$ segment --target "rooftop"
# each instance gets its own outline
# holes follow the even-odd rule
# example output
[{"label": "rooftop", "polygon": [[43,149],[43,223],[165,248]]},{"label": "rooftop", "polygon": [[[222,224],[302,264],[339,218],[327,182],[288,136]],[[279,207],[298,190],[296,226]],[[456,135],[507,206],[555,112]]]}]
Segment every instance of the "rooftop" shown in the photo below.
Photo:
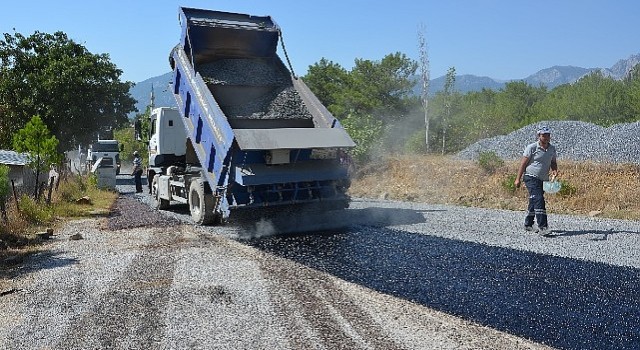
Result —
[{"label": "rooftop", "polygon": [[14,151],[8,150],[0,150],[0,164],[11,165],[25,165],[29,162],[27,153],[19,153]]}]

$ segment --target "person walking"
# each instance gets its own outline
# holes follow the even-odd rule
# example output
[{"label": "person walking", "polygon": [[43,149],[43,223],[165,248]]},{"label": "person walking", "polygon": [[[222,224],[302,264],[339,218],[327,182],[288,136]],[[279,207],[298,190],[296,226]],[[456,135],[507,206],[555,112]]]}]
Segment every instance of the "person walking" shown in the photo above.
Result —
[{"label": "person walking", "polygon": [[527,213],[525,219],[525,230],[533,232],[534,218],[538,225],[538,233],[544,236],[548,235],[552,232],[549,230],[543,186],[543,182],[549,180],[550,174],[554,179],[558,174],[556,148],[550,143],[551,135],[551,130],[546,126],[541,126],[537,131],[537,141],[526,146],[524,150],[523,155],[514,184],[517,189],[520,186],[523,179],[529,194],[529,199]]},{"label": "person walking", "polygon": [[133,154],[133,156],[134,154],[132,175],[134,176],[136,189],[136,193],[141,193],[142,191],[142,183],[141,178],[143,170],[142,167],[142,161],[137,150]]}]

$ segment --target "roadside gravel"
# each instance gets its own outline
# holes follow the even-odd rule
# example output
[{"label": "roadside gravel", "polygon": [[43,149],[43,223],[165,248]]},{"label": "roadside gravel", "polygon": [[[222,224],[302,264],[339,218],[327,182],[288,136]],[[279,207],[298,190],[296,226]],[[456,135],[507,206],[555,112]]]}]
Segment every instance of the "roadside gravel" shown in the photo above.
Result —
[{"label": "roadside gravel", "polygon": [[590,123],[578,121],[545,121],[529,125],[505,135],[501,135],[481,140],[471,145],[457,154],[458,159],[476,160],[481,152],[493,151],[504,160],[519,160],[527,143],[535,142],[535,135],[537,128],[541,125],[546,125],[552,129],[552,142],[557,148],[558,158],[575,161],[585,161],[640,164],[640,122],[616,124],[607,128]]}]

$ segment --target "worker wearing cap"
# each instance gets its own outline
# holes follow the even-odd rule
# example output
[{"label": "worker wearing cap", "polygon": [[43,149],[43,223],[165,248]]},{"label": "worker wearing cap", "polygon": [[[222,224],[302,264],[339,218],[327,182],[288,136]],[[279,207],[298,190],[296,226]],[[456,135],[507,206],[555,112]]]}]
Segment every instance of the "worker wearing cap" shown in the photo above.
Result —
[{"label": "worker wearing cap", "polygon": [[538,233],[545,236],[551,233],[548,226],[543,186],[543,182],[549,180],[550,173],[553,177],[557,176],[557,157],[556,148],[550,143],[551,135],[551,130],[546,126],[541,126],[537,131],[537,141],[526,146],[514,184],[518,188],[521,184],[523,179],[529,193],[529,200],[527,213],[525,219],[525,230],[533,232],[534,218],[538,225]]},{"label": "worker wearing cap", "polygon": [[133,162],[133,166],[132,175],[134,176],[136,189],[136,193],[141,193],[142,191],[142,183],[141,178],[143,170],[142,167],[142,161],[137,150],[133,154],[134,157]]}]

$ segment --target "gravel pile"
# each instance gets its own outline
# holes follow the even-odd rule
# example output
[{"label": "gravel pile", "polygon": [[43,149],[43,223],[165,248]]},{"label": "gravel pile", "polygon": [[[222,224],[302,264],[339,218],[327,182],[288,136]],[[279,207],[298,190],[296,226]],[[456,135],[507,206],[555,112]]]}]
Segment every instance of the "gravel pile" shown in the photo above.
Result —
[{"label": "gravel pile", "polygon": [[198,66],[198,71],[207,83],[223,85],[250,86],[278,86],[291,85],[291,79],[288,72],[284,71],[275,58],[257,58],[253,59],[223,59],[208,63]]},{"label": "gravel pile", "polygon": [[305,106],[297,91],[293,87],[289,72],[281,66],[280,62],[275,58],[257,58],[253,59],[224,59],[198,66],[198,71],[215,95],[222,96],[214,92],[218,89],[223,89],[227,86],[252,89],[254,87],[273,87],[270,92],[256,97],[252,94],[247,94],[246,98],[242,98],[242,103],[227,104],[222,98],[218,97],[222,109],[229,118],[242,119],[300,119],[307,120],[313,118]]},{"label": "gravel pile", "polygon": [[129,197],[122,196],[117,199],[107,220],[106,227],[110,230],[118,230],[149,226],[164,227],[169,227],[181,224],[178,219],[164,215],[160,211],[152,209],[148,203],[133,200]]},{"label": "gravel pile", "polygon": [[297,91],[292,87],[286,87],[274,90],[269,93],[239,105],[223,106],[224,113],[230,118],[239,119],[301,119],[305,120],[313,118],[312,116],[304,105]]},{"label": "gravel pile", "polygon": [[526,126],[507,135],[502,135],[481,140],[471,145],[457,154],[457,158],[467,160],[476,160],[481,152],[493,151],[504,160],[516,160],[520,158],[526,145],[536,140],[536,131],[540,125],[546,125],[552,129],[552,143],[556,146],[559,159],[578,161],[585,161],[640,164],[640,122],[617,124],[606,128],[590,123],[578,121],[545,121]]}]

